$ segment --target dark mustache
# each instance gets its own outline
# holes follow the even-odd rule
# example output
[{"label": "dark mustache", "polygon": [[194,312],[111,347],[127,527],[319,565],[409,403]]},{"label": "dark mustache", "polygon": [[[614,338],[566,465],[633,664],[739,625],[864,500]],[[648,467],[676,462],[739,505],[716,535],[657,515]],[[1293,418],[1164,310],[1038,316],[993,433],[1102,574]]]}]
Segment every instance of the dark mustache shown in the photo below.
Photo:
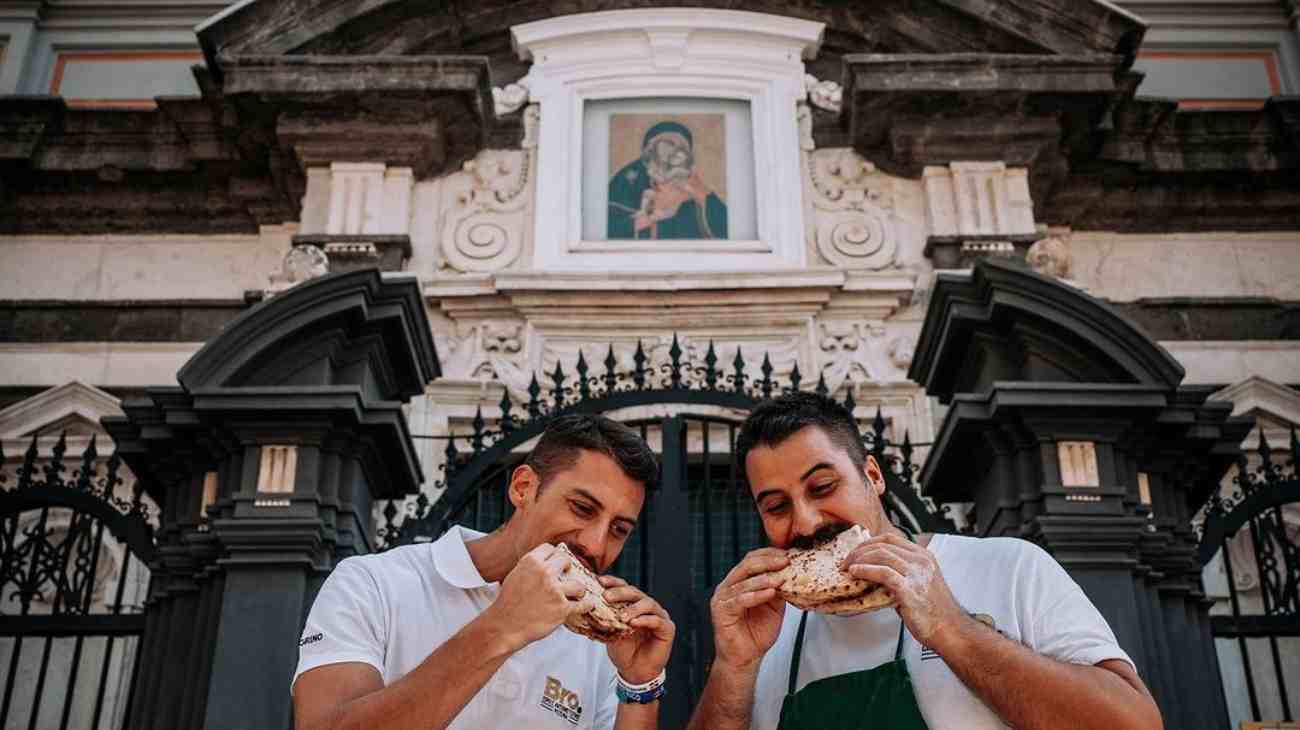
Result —
[{"label": "dark mustache", "polygon": [[791,540],[790,547],[800,549],[810,549],[831,541],[842,532],[853,527],[850,523],[838,522],[823,525],[819,527],[810,535],[798,536]]},{"label": "dark mustache", "polygon": [[569,550],[577,558],[590,570],[594,573],[599,573],[597,566],[596,561],[580,547],[574,544],[569,543],[565,543]]}]

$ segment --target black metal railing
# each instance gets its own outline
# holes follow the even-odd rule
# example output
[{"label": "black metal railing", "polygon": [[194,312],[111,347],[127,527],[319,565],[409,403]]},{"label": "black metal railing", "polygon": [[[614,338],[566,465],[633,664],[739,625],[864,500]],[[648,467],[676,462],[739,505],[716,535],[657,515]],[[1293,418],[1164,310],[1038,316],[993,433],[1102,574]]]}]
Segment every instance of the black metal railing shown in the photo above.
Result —
[{"label": "black metal railing", "polygon": [[[562,362],[541,379],[534,373],[526,390],[527,398],[518,400],[506,388],[498,404],[500,416],[490,428],[480,405],[466,434],[452,433],[445,438],[444,461],[433,487],[443,492],[435,505],[423,492],[407,502],[390,501],[383,509],[384,518],[376,533],[381,548],[434,539],[469,513],[475,525],[484,509],[484,488],[489,490],[488,502],[502,503],[502,517],[509,516],[504,494],[490,496],[509,475],[504,466],[519,458],[514,449],[541,433],[553,418],[572,412],[605,412],[636,406],[671,404],[684,407],[713,406],[745,412],[767,398],[805,388],[797,361],[785,378],[776,377],[770,356],[765,353],[756,376],[750,372],[740,347],[726,370],[719,368],[719,358],[712,340],[698,362],[692,362],[674,334],[665,362],[654,364],[639,339],[631,356],[632,369],[622,370],[612,344],[607,347],[601,372],[592,371],[582,350],[578,352],[573,376],[565,372]],[[887,426],[878,407],[871,430],[863,435],[864,443],[886,468],[890,490],[887,503],[891,516],[926,531],[953,531],[952,522],[921,497],[914,481],[918,467],[912,462],[913,446],[907,433],[897,446],[886,438]],[[813,386],[813,392],[831,395],[823,374]],[[856,408],[851,383],[843,405],[851,412]]]},{"label": "black metal railing", "polygon": [[94,436],[81,456],[80,466],[65,477],[67,438],[63,433],[53,447],[50,458],[39,466],[39,436],[34,435],[13,480],[0,468],[0,643],[8,652],[0,704],[0,715],[6,727],[51,728],[119,728],[128,715],[138,645],[145,626],[143,604],[149,576],[145,563],[153,558],[153,533],[139,484],[128,499],[119,495],[121,461],[114,454],[101,466]]},{"label": "black metal railing", "polygon": [[[1262,427],[1256,452],[1257,464],[1252,468],[1245,453],[1238,455],[1234,491],[1225,498],[1216,491],[1211,494],[1201,525],[1200,555],[1204,564],[1221,552],[1229,594],[1230,614],[1210,616],[1213,636],[1233,643],[1240,657],[1252,719],[1292,721],[1295,715],[1288,689],[1300,683],[1300,678],[1285,657],[1293,655],[1300,632],[1300,524],[1289,524],[1284,510],[1290,505],[1300,504],[1300,477],[1296,468],[1300,447],[1294,427],[1290,434],[1291,459],[1275,462],[1273,452]],[[1244,533],[1250,549],[1246,564],[1235,562],[1229,544]],[[1238,576],[1250,572],[1258,576],[1258,595],[1244,595],[1238,584]]]}]

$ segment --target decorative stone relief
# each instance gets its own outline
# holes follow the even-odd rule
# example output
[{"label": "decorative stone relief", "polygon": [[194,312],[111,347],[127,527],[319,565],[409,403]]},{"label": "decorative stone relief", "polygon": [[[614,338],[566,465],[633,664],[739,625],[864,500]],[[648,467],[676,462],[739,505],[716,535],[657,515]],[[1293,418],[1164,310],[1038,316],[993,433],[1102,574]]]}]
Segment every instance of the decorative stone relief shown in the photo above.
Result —
[{"label": "decorative stone relief", "polygon": [[946,166],[925,167],[923,176],[929,232],[932,237],[1010,236],[1033,236],[1036,232],[1026,170],[1022,168],[1008,168],[1003,162],[956,162]]},{"label": "decorative stone relief", "polygon": [[456,189],[441,238],[443,253],[447,264],[460,272],[492,272],[506,268],[517,259],[523,248],[527,219],[527,204],[530,196],[525,193],[531,189],[531,171],[535,156],[534,148],[519,150],[484,150],[463,165],[462,172],[447,181]]},{"label": "decorative stone relief", "polygon": [[305,244],[295,246],[286,254],[279,271],[272,273],[269,277],[270,282],[269,293],[282,291],[294,285],[329,273],[329,259],[325,252],[317,246]]},{"label": "decorative stone relief", "polygon": [[1059,235],[1052,235],[1033,244],[1027,252],[1026,261],[1034,271],[1045,276],[1049,276],[1069,280],[1071,271],[1071,257],[1067,238]]},{"label": "decorative stone relief", "polygon": [[892,220],[893,200],[892,183],[869,162],[850,149],[812,150],[805,154],[817,250],[829,263],[848,268],[877,270],[895,265],[897,254],[896,231]]},{"label": "decorative stone relief", "polygon": [[435,333],[435,341],[443,362],[443,377],[450,380],[500,381],[514,392],[525,393],[531,374],[525,365],[527,337],[524,323],[508,321],[483,321],[474,323],[463,323],[454,327],[454,331],[443,334]]},{"label": "decorative stone relief", "polygon": [[[409,233],[410,203],[414,179],[412,168],[388,167],[382,163],[332,163],[328,178],[309,177],[309,183],[328,183],[328,210],[323,231],[304,230],[303,234],[320,233],[335,235],[383,234],[396,235]],[[307,199],[315,199],[310,190]]]},{"label": "decorative stone relief", "polygon": [[829,389],[833,392],[839,389],[848,381],[859,383],[888,383],[905,381],[915,344],[913,336],[896,334],[882,323],[870,323],[857,320],[827,318],[818,321],[817,342],[820,353],[820,374],[825,377]]},{"label": "decorative stone relief", "polygon": [[495,114],[500,117],[513,113],[529,102],[529,79],[525,77],[515,83],[509,84],[504,87],[492,87]]},{"label": "decorative stone relief", "polygon": [[906,336],[899,336],[891,340],[888,347],[888,353],[891,364],[902,372],[907,372],[913,360],[916,343],[914,338]]},{"label": "decorative stone relief", "polygon": [[841,85],[833,81],[820,81],[808,73],[805,77],[805,88],[809,102],[819,108],[836,113],[840,113],[842,109],[843,93]]}]

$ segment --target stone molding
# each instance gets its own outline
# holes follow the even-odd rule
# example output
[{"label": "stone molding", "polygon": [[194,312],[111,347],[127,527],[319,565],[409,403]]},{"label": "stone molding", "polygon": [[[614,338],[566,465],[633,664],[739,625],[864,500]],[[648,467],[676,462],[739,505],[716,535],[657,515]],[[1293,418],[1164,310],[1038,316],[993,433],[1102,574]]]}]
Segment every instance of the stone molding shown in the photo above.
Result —
[{"label": "stone molding", "polygon": [[1300,428],[1300,391],[1277,383],[1258,375],[1253,375],[1245,379],[1210,395],[1207,400],[1229,402],[1233,404],[1232,416],[1253,416],[1256,420],[1256,426],[1242,444],[1243,450],[1256,450],[1261,431],[1275,449],[1289,451],[1290,427]]},{"label": "stone molding", "polygon": [[113,452],[115,446],[100,424],[101,417],[122,415],[119,399],[100,389],[77,380],[71,380],[13,404],[0,411],[0,442],[9,458],[20,455],[30,446],[32,436],[38,434],[38,453],[46,458],[62,433],[67,432],[66,444],[69,453],[79,455],[84,451],[92,436],[97,435],[96,446],[98,453],[105,458]]}]

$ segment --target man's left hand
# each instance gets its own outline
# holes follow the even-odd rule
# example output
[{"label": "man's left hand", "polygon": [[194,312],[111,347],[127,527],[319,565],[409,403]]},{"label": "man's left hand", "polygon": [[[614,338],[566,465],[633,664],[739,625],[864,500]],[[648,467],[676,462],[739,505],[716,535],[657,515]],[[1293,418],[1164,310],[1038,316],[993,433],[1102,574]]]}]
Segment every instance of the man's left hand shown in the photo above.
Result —
[{"label": "man's left hand", "polygon": [[634,684],[642,684],[655,678],[665,667],[669,657],[675,632],[675,626],[665,609],[639,589],[620,578],[606,575],[598,578],[606,590],[603,597],[612,604],[627,604],[625,608],[628,622],[636,631],[624,638],[608,645],[608,653],[620,676],[627,682]]},{"label": "man's left hand", "polygon": [[871,538],[853,550],[841,566],[853,577],[879,583],[891,592],[897,603],[896,609],[914,638],[927,647],[934,648],[943,631],[957,626],[968,618],[954,598],[942,575],[936,558],[929,550],[891,531],[887,534]]}]

